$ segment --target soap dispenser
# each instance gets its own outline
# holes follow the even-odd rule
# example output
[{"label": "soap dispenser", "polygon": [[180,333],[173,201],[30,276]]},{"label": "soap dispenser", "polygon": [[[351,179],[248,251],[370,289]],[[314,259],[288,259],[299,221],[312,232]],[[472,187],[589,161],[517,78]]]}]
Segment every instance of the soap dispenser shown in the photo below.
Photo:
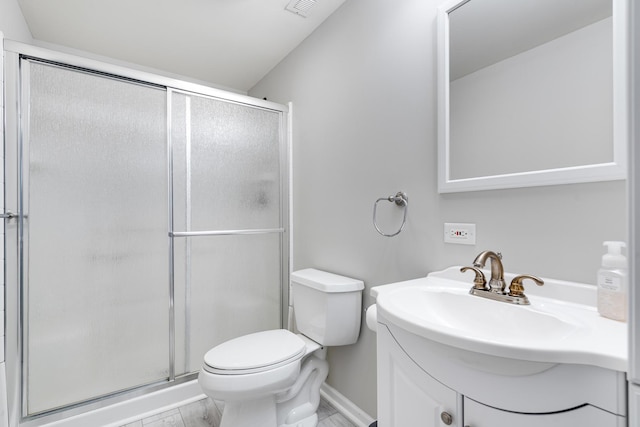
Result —
[{"label": "soap dispenser", "polygon": [[627,321],[628,301],[627,259],[622,253],[622,248],[626,246],[624,242],[614,241],[607,241],[603,244],[608,248],[608,252],[602,258],[602,267],[598,270],[597,291],[597,304],[600,315],[614,320],[623,321]]}]

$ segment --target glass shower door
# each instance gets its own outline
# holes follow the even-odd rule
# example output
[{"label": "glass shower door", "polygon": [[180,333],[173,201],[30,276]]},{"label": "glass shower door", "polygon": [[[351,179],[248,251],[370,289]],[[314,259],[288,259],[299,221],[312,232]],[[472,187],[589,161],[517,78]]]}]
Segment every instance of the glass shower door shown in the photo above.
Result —
[{"label": "glass shower door", "polygon": [[171,97],[173,196],[173,218],[176,324],[176,376],[200,370],[205,352],[225,340],[253,332],[282,327],[283,285],[288,280],[285,233],[286,211],[282,206],[286,199],[286,145],[284,137],[282,112],[181,92],[172,92]]},{"label": "glass shower door", "polygon": [[23,342],[23,370],[27,415],[36,414],[146,384],[167,380],[169,376],[169,260],[167,174],[166,90],[110,77],[28,60],[22,60],[22,104],[25,112],[21,153],[21,210],[24,216],[19,232],[22,236]]}]

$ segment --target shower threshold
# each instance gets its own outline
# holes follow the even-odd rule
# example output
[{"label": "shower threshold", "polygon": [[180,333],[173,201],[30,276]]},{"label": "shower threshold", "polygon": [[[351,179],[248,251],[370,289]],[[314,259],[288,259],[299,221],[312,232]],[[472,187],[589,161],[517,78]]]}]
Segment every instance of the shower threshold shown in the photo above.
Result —
[{"label": "shower threshold", "polygon": [[[24,421],[20,423],[20,427],[85,427],[90,426],[117,427],[163,411],[167,411],[196,401],[206,397],[199,386],[196,378],[188,381],[180,383],[130,398],[125,397],[135,393],[128,393],[118,397],[120,401],[112,403],[117,398],[109,398],[71,410]],[[87,410],[90,406],[97,406],[96,408]]]}]

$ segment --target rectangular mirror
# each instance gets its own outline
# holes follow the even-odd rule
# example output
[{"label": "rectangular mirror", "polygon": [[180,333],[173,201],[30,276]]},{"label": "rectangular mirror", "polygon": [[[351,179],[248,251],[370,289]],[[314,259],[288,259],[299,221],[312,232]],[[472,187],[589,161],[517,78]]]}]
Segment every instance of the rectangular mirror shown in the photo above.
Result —
[{"label": "rectangular mirror", "polygon": [[440,6],[438,20],[438,187],[440,193],[576,183],[625,179],[628,126],[628,0],[451,0]]}]

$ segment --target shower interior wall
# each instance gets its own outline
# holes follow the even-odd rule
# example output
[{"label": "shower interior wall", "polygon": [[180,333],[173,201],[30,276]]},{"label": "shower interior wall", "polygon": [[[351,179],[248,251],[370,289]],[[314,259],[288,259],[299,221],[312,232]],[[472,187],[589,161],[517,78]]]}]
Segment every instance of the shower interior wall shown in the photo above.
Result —
[{"label": "shower interior wall", "polygon": [[[5,330],[4,322],[5,316],[4,289],[4,266],[2,271],[0,287],[0,306],[1,310],[0,315],[0,331],[2,335],[0,345],[0,362],[4,362],[5,358],[4,330]],[[4,150],[2,150],[2,156],[0,159],[0,175],[1,179],[0,186],[1,190],[0,191],[0,210],[4,213],[4,196],[3,192],[4,186]],[[0,94],[0,105],[3,118],[4,116],[4,97],[3,93],[4,83],[4,54],[0,59],[0,81],[1,85]],[[0,246],[0,257],[3,267],[4,265],[4,244]],[[0,120],[0,134],[4,135],[4,120]],[[1,237],[4,243],[4,223],[1,229]],[[0,42],[2,39],[2,33],[0,33]]]},{"label": "shower interior wall", "polygon": [[[0,39],[0,44],[3,44],[5,37],[9,39],[21,41],[27,43],[31,43],[33,39],[16,0],[0,0]],[[5,298],[4,285],[5,281],[4,266],[4,245],[0,245],[0,258],[2,266],[0,273],[0,360],[2,367],[0,370],[2,378],[4,378],[5,344],[5,326],[4,322],[5,318]],[[5,117],[4,112],[4,53],[0,57],[0,109],[1,117]],[[6,418],[6,413],[1,412],[5,406],[1,403],[6,400],[4,380],[0,384],[0,427]],[[0,188],[4,189],[4,150],[0,150]],[[4,213],[4,195],[0,189],[0,211]],[[0,134],[2,138],[0,141],[4,141],[4,120],[0,120]],[[1,236],[4,242],[4,226],[0,228]]]},{"label": "shower interior wall", "polygon": [[[2,265],[0,277],[0,379],[0,426],[4,426],[8,425],[7,401],[5,367],[5,276],[4,272],[5,246],[3,242],[0,246],[0,264]],[[5,118],[4,111],[4,55],[0,55],[0,108],[1,118]],[[0,212],[4,212],[4,150],[0,150],[1,155],[0,160]],[[0,118],[0,135],[2,135],[4,141],[4,120]],[[4,222],[0,228],[0,238],[4,241]],[[0,31],[0,43],[3,43],[3,33]]]},{"label": "shower interior wall", "polygon": [[[4,37],[28,43],[34,41],[18,4],[16,0],[0,0],[0,40],[0,44],[4,42]],[[5,291],[4,252],[5,248],[4,244],[0,246],[1,255],[0,280],[0,322],[2,322],[0,330],[1,337],[0,338],[0,427],[8,426],[7,395],[5,361]],[[0,57],[0,113],[4,119],[4,53]],[[0,188],[4,189],[4,150],[0,150],[0,177],[1,183]],[[4,120],[0,118],[0,134],[2,138],[0,141],[4,141]],[[0,212],[4,212],[4,194],[0,194]],[[4,225],[0,228],[0,232],[4,242]]]}]

